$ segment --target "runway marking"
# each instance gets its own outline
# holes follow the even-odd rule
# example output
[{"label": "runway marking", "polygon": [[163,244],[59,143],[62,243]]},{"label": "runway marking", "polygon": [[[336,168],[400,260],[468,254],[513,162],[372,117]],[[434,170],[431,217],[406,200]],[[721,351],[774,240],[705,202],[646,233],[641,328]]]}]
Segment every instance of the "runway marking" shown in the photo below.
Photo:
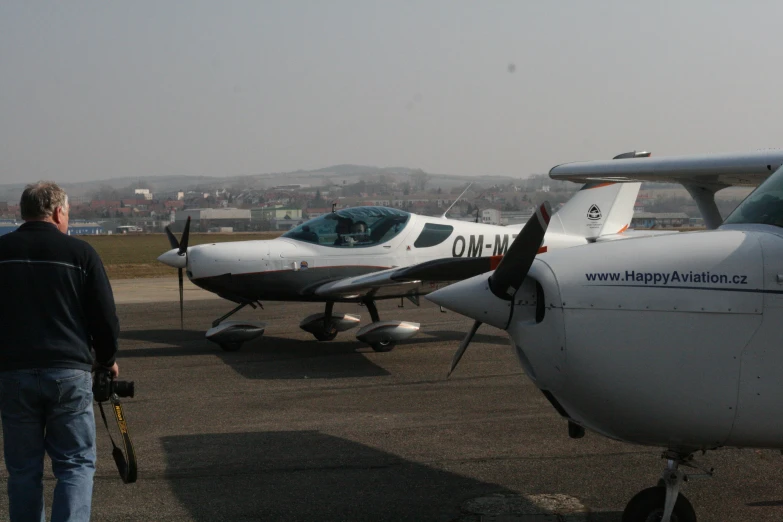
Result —
[{"label": "runway marking", "polygon": [[588,512],[588,510],[577,498],[562,494],[539,494],[535,495],[527,495],[527,498],[536,505],[541,508],[551,512],[563,515],[579,514]]},{"label": "runway marking", "polygon": [[[148,278],[113,280],[111,284],[116,304],[130,304],[160,302],[179,302],[178,282],[176,278],[167,278]],[[185,280],[184,289],[184,300],[188,301],[222,299],[216,295],[193,285],[190,281]]]},{"label": "runway marking", "polygon": [[494,494],[469,500],[462,504],[461,508],[464,512],[481,516],[481,521],[506,522],[559,522],[562,516],[569,516],[568,520],[576,522],[574,515],[588,514],[589,510],[576,498],[568,495],[554,493],[556,494],[530,494],[526,495],[504,494]]}]

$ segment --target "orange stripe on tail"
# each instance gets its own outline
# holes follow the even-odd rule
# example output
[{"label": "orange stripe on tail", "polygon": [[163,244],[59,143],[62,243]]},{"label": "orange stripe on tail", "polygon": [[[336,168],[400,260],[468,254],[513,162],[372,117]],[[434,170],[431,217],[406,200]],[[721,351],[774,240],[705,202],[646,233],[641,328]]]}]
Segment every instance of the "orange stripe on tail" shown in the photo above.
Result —
[{"label": "orange stripe on tail", "polygon": [[603,187],[610,186],[615,184],[615,182],[602,182],[604,183],[599,183],[595,185],[589,186],[585,186],[584,189],[589,190]]}]

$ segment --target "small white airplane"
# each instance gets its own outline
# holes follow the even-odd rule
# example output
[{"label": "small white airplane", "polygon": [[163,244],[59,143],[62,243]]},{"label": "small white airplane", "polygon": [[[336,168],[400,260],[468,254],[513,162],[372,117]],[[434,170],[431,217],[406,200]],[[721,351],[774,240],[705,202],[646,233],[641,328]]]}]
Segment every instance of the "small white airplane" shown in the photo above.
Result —
[{"label": "small white airplane", "polygon": [[[695,452],[725,447],[783,449],[783,355],[781,329],[783,322],[783,167],[783,151],[769,151],[761,153],[652,159],[611,164],[604,162],[576,163],[552,169],[552,177],[594,182],[598,179],[672,181],[689,185],[691,192],[712,195],[717,187],[764,182],[715,230],[592,244],[535,257],[548,223],[546,206],[526,225],[494,272],[455,283],[428,295],[430,301],[477,320],[452,360],[452,372],[482,321],[507,331],[524,371],[568,423],[569,436],[580,439],[587,429],[616,440],[664,448],[667,465],[658,486],[642,490],[624,509],[623,522],[696,522],[695,510],[679,490],[686,475],[680,466],[706,470],[692,459]],[[701,206],[709,207],[709,198],[703,196]]]},{"label": "small white airplane", "polygon": [[[158,257],[159,261],[179,269],[180,309],[182,315],[183,269],[194,284],[238,304],[233,310],[214,321],[206,336],[227,351],[239,350],[242,343],[262,335],[266,324],[253,321],[225,321],[232,315],[247,305],[254,307],[262,300],[325,302],[325,312],[311,315],[302,320],[300,327],[322,341],[333,340],[338,333],[360,325],[359,315],[333,313],[333,305],[340,302],[364,303],[373,321],[359,330],[356,337],[378,351],[390,351],[397,342],[411,337],[418,332],[420,324],[403,321],[381,321],[375,303],[379,299],[407,298],[417,304],[419,297],[435,289],[439,283],[465,278],[489,270],[506,251],[520,227],[504,227],[448,219],[418,215],[397,209],[378,207],[359,207],[339,210],[308,221],[273,240],[246,241],[188,246],[189,219],[179,242],[166,228],[172,249]],[[640,183],[618,184],[600,182],[587,184],[553,216],[553,223],[542,247],[543,251],[626,237]],[[647,157],[650,153],[625,153],[617,159]],[[448,281],[441,274],[445,262],[451,268]]]}]

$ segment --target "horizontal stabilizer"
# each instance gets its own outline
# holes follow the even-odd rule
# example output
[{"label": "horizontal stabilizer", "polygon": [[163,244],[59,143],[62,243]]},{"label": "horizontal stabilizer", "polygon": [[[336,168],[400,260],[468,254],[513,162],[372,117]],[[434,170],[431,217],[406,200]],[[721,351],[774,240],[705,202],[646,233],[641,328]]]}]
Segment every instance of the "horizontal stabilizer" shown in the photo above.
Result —
[{"label": "horizontal stabilizer", "polygon": [[596,242],[604,242],[629,239],[654,236],[678,234],[680,231],[676,229],[660,230],[648,230],[646,229],[642,230],[630,229],[621,233],[602,236],[596,239]]}]

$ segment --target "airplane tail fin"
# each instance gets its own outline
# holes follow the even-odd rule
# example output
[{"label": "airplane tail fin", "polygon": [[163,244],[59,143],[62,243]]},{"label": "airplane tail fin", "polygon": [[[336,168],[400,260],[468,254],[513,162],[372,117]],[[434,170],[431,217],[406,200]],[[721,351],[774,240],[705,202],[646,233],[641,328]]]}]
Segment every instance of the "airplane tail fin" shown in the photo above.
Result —
[{"label": "airplane tail fin", "polygon": [[[590,182],[584,185],[552,218],[549,229],[557,233],[580,236],[590,241],[595,241],[598,237],[620,234],[629,228],[633,216],[635,203],[641,183]],[[616,155],[613,160],[633,159],[650,157],[652,153],[645,151],[634,151]]]},{"label": "airplane tail fin", "polygon": [[580,236],[591,242],[601,236],[621,233],[629,227],[633,216],[635,203],[641,183],[613,183],[587,183],[561,208],[553,215],[549,226],[549,230],[556,233]]}]

